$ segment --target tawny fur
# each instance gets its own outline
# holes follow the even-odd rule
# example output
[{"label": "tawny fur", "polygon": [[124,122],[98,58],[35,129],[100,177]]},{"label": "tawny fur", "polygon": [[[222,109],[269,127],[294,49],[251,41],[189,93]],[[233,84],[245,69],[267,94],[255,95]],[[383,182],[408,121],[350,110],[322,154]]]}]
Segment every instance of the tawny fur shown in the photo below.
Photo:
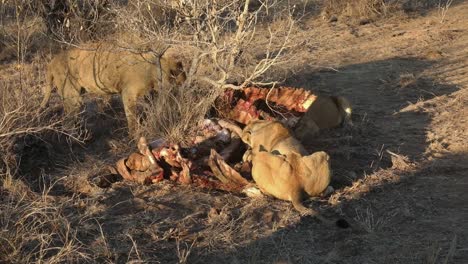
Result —
[{"label": "tawny fur", "polygon": [[151,163],[147,157],[146,156],[139,153],[132,153],[127,159],[125,162],[125,164],[130,170],[145,171],[149,169],[151,165]]},{"label": "tawny fur", "polygon": [[291,153],[299,153],[301,156],[309,154],[308,153],[299,141],[293,137],[291,131],[280,122],[276,121],[256,120],[251,122],[243,129],[241,139],[253,149],[259,149],[260,145],[268,152],[276,151],[283,155]]},{"label": "tawny fur", "polygon": [[[108,94],[121,94],[128,125],[130,131],[134,130],[136,125],[135,110],[137,98],[146,94],[152,89],[160,89],[172,84],[181,84],[185,81],[186,77],[181,63],[175,61],[165,54],[159,58],[156,54],[148,52],[142,53],[134,53],[127,50],[117,49],[107,44],[94,44],[84,49],[71,49],[56,55],[49,64],[47,70],[47,80],[48,84],[44,91],[45,95],[40,107],[45,107],[48,102],[52,90],[54,86],[63,100],[65,111],[69,113],[78,109],[82,104],[80,93],[82,88],[90,93],[103,95]],[[159,60],[160,70],[157,65]]]},{"label": "tawny fur", "polygon": [[306,156],[302,156],[294,152],[284,155],[276,155],[266,151],[261,151],[254,149],[252,152],[252,176],[256,183],[263,192],[279,199],[290,201],[293,203],[294,208],[298,210],[301,214],[316,214],[313,210],[305,207],[302,203],[304,196],[317,196],[326,190],[331,180],[331,175],[328,154],[322,151]]},{"label": "tawny fur", "polygon": [[352,124],[351,118],[352,108],[350,102],[345,98],[341,96],[331,96],[319,95],[299,121],[294,130],[294,133],[297,138],[303,142],[307,140],[308,138],[316,136],[320,129],[327,129],[340,126],[344,122]]},{"label": "tawny fur", "polygon": [[328,154],[322,151],[316,152],[310,155],[307,152],[298,140],[294,138],[289,130],[282,123],[274,121],[266,121],[259,120],[251,122],[243,129],[241,139],[252,148],[243,157],[244,161],[252,161],[252,176],[259,188],[265,193],[273,196],[279,199],[291,201],[295,209],[299,211],[302,215],[312,215],[326,225],[334,225],[331,221],[323,217],[314,210],[303,205],[302,200],[307,196],[314,196],[323,195],[328,188],[331,180],[330,162]]}]

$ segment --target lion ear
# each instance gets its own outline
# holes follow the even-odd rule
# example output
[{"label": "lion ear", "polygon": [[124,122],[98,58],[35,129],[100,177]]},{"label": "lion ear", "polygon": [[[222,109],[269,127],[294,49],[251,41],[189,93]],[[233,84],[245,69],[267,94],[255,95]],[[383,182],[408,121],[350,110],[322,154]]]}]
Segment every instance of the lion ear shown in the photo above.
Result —
[{"label": "lion ear", "polygon": [[337,96],[336,99],[338,107],[348,115],[351,115],[352,113],[352,107],[350,101],[346,98],[342,96]]},{"label": "lion ear", "polygon": [[246,124],[246,126],[257,124],[259,124],[267,122],[267,120],[265,120],[257,118],[251,118],[253,119],[249,119]]},{"label": "lion ear", "polygon": [[314,168],[316,163],[317,163],[317,159],[316,157],[312,155],[307,155],[309,156],[303,156],[301,159],[304,164],[310,169]]}]

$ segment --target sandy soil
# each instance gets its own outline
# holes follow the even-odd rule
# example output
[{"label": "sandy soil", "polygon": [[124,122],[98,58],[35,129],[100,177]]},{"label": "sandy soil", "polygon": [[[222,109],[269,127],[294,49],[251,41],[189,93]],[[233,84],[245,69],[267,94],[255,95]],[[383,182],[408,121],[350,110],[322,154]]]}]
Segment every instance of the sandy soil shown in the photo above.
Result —
[{"label": "sandy soil", "polygon": [[[468,27],[468,3],[462,1],[450,8],[442,24],[437,9],[416,18],[394,17],[363,25],[357,25],[343,21],[328,23],[317,17],[304,18],[293,38],[299,45],[296,62],[289,67],[285,85],[308,88],[318,92],[348,96],[354,105],[353,127],[325,131],[307,145],[309,151],[324,150],[330,153],[335,178],[333,182],[336,192],[326,199],[311,199],[305,203],[318,209],[328,218],[345,217],[353,226],[348,229],[326,229],[321,223],[310,217],[301,218],[289,203],[270,198],[253,199],[230,193],[203,190],[166,182],[150,186],[119,182],[104,190],[94,185],[90,179],[102,172],[104,166],[123,156],[128,147],[113,139],[103,139],[93,143],[86,149],[67,156],[67,165],[56,164],[51,173],[67,177],[58,183],[50,194],[57,203],[68,202],[65,213],[78,231],[76,236],[93,257],[92,262],[115,262],[176,263],[186,260],[190,263],[468,263],[468,257]],[[26,171],[30,178],[38,176],[31,171]],[[25,169],[38,165],[24,164]]]}]

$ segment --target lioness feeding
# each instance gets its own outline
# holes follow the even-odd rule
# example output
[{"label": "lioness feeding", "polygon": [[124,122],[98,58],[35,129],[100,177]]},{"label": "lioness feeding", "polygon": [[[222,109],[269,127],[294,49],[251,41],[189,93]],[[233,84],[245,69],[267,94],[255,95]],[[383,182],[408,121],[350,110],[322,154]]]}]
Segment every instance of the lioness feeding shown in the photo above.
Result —
[{"label": "lioness feeding", "polygon": [[259,148],[261,145],[267,152],[278,152],[283,155],[291,153],[297,153],[301,155],[309,154],[298,140],[292,136],[290,130],[278,121],[254,120],[249,123],[242,131],[241,139],[254,150]]},{"label": "lioness feeding", "polygon": [[[252,162],[252,177],[260,189],[265,193],[273,196],[279,199],[291,201],[295,209],[299,211],[302,215],[313,215],[323,222],[328,223],[330,222],[319,215],[312,209],[305,207],[302,203],[302,199],[306,196],[317,196],[325,192],[331,180],[331,174],[329,160],[329,155],[322,151],[316,152],[310,155],[307,152],[300,142],[292,136],[290,131],[281,122],[275,121],[257,120],[249,123],[242,131],[241,139],[252,148],[244,156],[244,161],[249,160]],[[347,227],[348,223],[343,220],[338,220],[337,225],[341,227]]]},{"label": "lioness feeding", "polygon": [[65,112],[70,113],[82,106],[81,88],[90,93],[103,95],[108,94],[121,94],[129,129],[132,133],[136,127],[135,111],[137,98],[148,93],[152,89],[160,89],[172,84],[182,84],[186,78],[181,62],[177,62],[165,53],[161,56],[151,52],[136,53],[121,49],[113,49],[111,45],[102,44],[95,44],[86,49],[80,49],[76,48],[65,51],[55,56],[48,65],[46,78],[48,83],[44,91],[45,95],[40,107],[45,107],[49,100],[54,85],[63,101]]},{"label": "lioness feeding", "polygon": [[315,136],[319,131],[321,129],[335,128],[345,122],[352,125],[351,116],[352,110],[350,102],[345,98],[341,96],[331,96],[319,95],[313,102],[307,110],[303,117],[298,122],[294,129],[294,133],[297,138],[303,142],[308,138]]}]

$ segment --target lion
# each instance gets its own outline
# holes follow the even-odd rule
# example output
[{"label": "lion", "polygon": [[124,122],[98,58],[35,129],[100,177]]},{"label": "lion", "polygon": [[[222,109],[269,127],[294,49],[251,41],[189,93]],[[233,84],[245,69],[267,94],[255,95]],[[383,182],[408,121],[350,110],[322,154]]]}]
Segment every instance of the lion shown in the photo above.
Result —
[{"label": "lion", "polygon": [[[247,125],[242,131],[241,140],[253,149],[258,149],[261,145],[267,152],[275,152],[284,155],[291,153],[297,153],[301,155],[307,155],[308,153],[299,141],[293,137],[291,132],[285,125],[278,121],[259,120],[255,120],[248,123]],[[246,152],[244,156],[244,161],[248,161],[250,152]]]},{"label": "lion", "polygon": [[[315,217],[323,223],[329,225],[333,225],[333,222],[323,217],[316,211],[303,205],[303,199],[308,196],[310,197],[324,195],[329,189],[329,184],[331,180],[330,159],[329,155],[323,151],[319,151],[307,156],[302,156],[296,152],[292,152],[285,155],[276,154],[266,151],[261,145],[260,148],[252,151],[252,177],[262,192],[282,200],[291,201],[295,209],[303,216],[310,215]],[[334,224],[341,228],[348,228],[350,225],[345,219],[338,219]]]},{"label": "lion", "polygon": [[[330,158],[328,154],[322,150],[306,156],[302,156],[296,152],[292,152],[285,155],[280,155],[268,152],[261,145],[258,150],[254,149],[252,152],[252,176],[259,189],[264,193],[282,200],[291,201],[295,209],[303,216],[310,215],[315,217],[323,223],[329,225],[334,225],[331,221],[324,218],[316,211],[303,205],[303,199],[308,196],[312,197],[322,195],[328,190],[331,179]],[[345,228],[349,227],[349,223],[343,219],[339,219],[335,223],[338,227]]]},{"label": "lion", "polygon": [[63,101],[65,113],[70,113],[80,108],[83,103],[80,95],[82,89],[90,93],[101,95],[117,94],[121,95],[128,124],[129,131],[136,131],[136,118],[135,114],[137,98],[146,94],[152,89],[160,89],[175,84],[180,85],[187,79],[181,62],[177,62],[165,53],[161,57],[152,52],[145,52],[135,53],[128,50],[121,50],[112,49],[110,45],[102,44],[93,44],[87,49],[74,48],[57,54],[48,65],[46,79],[48,84],[44,91],[44,98],[40,107],[45,107],[49,100],[51,92],[55,85]]},{"label": "lion", "polygon": [[[309,154],[298,140],[293,137],[290,130],[283,124],[277,121],[256,120],[251,122],[242,130],[241,139],[252,148],[244,154],[243,161],[252,161],[252,177],[260,189],[265,193],[273,196],[279,199],[291,201],[295,209],[299,211],[302,215],[313,215],[322,222],[329,224],[330,222],[319,215],[312,209],[306,208],[302,203],[302,199],[306,196],[315,196],[322,195],[332,189],[329,185],[331,180],[330,162],[330,158],[328,154],[322,151]],[[348,227],[349,224],[344,220],[340,219],[335,223],[341,227]]]},{"label": "lion", "polygon": [[331,180],[331,175],[329,161],[329,155],[323,151],[316,152],[310,155],[302,156],[294,152],[283,155],[277,155],[262,149],[256,150],[252,150],[252,176],[256,183],[263,192],[271,195],[279,199],[290,201],[293,203],[294,208],[303,214],[310,214],[311,210],[307,208],[302,204],[302,200],[305,194],[309,196],[317,196],[326,190]]},{"label": "lion", "polygon": [[294,129],[295,136],[302,142],[311,137],[316,136],[321,129],[327,129],[337,127],[344,123],[352,125],[351,117],[352,111],[351,103],[345,98],[341,96],[331,96],[319,95],[307,110],[306,112],[298,122]]}]

